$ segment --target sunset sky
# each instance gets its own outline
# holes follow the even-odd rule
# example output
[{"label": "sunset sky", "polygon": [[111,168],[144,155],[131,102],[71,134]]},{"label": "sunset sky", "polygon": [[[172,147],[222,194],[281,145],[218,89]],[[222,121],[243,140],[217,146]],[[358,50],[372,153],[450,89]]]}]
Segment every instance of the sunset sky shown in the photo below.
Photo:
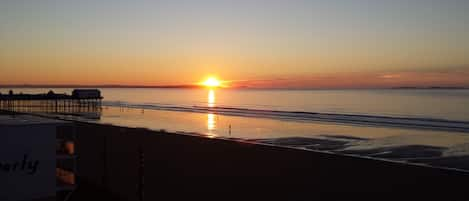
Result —
[{"label": "sunset sky", "polygon": [[211,74],[229,82],[231,86],[272,87],[279,88],[342,88],[416,86],[469,86],[469,1],[465,0],[250,0],[177,0],[159,1],[51,0],[1,0],[0,8],[0,84],[69,84],[92,85],[110,84],[131,85],[176,85],[197,83]]}]

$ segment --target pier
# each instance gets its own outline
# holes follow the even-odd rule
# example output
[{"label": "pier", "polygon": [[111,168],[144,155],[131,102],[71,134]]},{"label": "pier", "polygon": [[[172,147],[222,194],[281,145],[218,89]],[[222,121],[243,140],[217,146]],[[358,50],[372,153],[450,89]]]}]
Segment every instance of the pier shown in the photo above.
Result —
[{"label": "pier", "polygon": [[51,91],[41,94],[25,94],[21,93],[15,94],[11,89],[8,94],[0,94],[0,110],[31,113],[60,113],[69,114],[92,113],[99,113],[101,108],[103,98],[100,91],[96,89],[74,89],[71,95],[65,94],[58,94]]}]

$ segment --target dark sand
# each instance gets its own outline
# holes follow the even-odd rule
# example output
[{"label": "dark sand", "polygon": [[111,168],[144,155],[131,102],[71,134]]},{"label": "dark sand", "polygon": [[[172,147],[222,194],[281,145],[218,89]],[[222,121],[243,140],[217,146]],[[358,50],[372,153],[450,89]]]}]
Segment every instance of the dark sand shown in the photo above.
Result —
[{"label": "dark sand", "polygon": [[[79,178],[86,183],[125,200],[263,200],[467,200],[469,196],[466,183],[469,179],[468,172],[354,156],[278,146],[280,144],[301,147],[324,143],[324,140],[295,138],[291,139],[279,139],[269,145],[251,142],[216,139],[193,135],[186,135],[93,124],[77,123],[79,134],[79,143],[76,149],[80,152]],[[419,154],[426,157],[438,155],[439,148],[429,147],[410,147],[398,148],[396,153],[425,148]],[[344,143],[328,142],[328,148],[345,147]]]},{"label": "dark sand", "polygon": [[[337,136],[327,139],[298,138],[250,141],[219,139],[215,139],[194,135],[186,135],[98,124],[75,122],[78,135],[76,150],[79,156],[77,181],[79,186],[71,200],[127,200],[131,201],[150,200],[462,200],[469,200],[467,185],[469,178],[469,172],[464,171],[376,159],[380,158],[413,158],[406,161],[415,162],[422,162],[436,166],[452,164],[461,168],[469,165],[467,156],[447,157],[442,155],[445,150],[438,147],[429,147],[413,146],[381,148],[373,150],[347,150],[350,141],[367,140]],[[376,158],[370,158],[361,156],[372,156]]]}]

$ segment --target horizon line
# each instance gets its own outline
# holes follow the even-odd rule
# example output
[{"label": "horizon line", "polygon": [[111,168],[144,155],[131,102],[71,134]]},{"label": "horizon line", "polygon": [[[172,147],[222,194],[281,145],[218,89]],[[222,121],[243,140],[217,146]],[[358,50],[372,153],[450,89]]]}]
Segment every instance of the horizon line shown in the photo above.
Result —
[{"label": "horizon line", "polygon": [[[90,85],[68,84],[0,84],[0,88],[144,88],[167,89],[186,89],[203,88],[205,87],[196,84],[178,85],[130,85],[108,84]],[[234,87],[228,87],[224,88],[233,89],[272,89],[295,90],[316,90],[325,89],[323,90],[332,89],[395,89],[469,89],[469,86],[402,86],[380,87],[316,87],[318,88],[310,87],[284,87],[286,88],[278,87],[264,87],[242,86],[236,86]]]}]

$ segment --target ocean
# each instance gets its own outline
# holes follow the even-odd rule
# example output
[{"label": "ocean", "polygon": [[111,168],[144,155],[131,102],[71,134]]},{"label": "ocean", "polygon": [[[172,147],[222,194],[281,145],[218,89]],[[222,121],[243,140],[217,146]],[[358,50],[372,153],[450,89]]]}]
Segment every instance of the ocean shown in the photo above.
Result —
[{"label": "ocean", "polygon": [[[316,150],[409,162],[422,163],[431,165],[469,170],[469,109],[469,90],[443,89],[410,89],[338,90],[271,90],[249,89],[177,89],[105,88],[100,90],[104,97],[102,110],[92,118],[86,118],[87,115],[79,116],[62,115],[63,117],[77,120],[131,127],[137,127],[210,137],[251,141],[303,149]],[[49,89],[16,88],[14,93],[46,93]],[[51,89],[57,93],[71,93],[72,89]],[[462,156],[465,162],[454,163],[454,160],[461,160]],[[7,93],[9,89],[1,89],[0,93]]]}]

